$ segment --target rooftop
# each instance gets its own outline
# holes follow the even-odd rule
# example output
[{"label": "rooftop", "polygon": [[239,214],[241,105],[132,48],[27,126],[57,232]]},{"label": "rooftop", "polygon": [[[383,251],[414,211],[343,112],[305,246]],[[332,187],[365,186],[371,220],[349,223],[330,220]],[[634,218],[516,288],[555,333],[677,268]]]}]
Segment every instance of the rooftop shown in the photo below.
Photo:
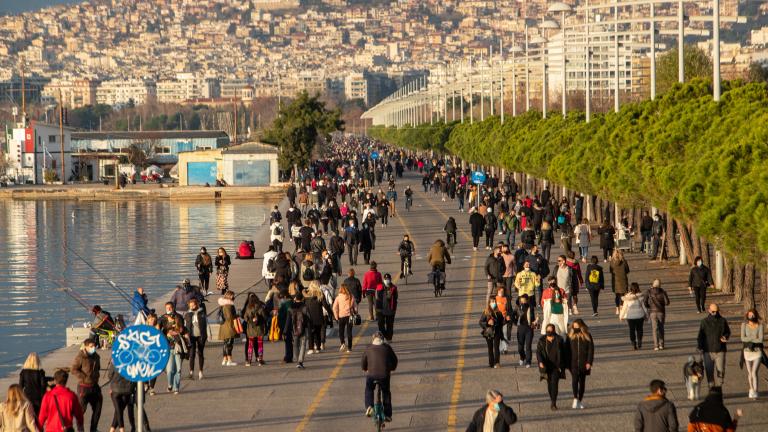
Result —
[{"label": "rooftop", "polygon": [[90,140],[119,139],[172,139],[176,138],[180,139],[203,138],[228,138],[226,132],[220,130],[212,131],[198,131],[174,130],[172,131],[117,131],[95,132],[77,132],[72,134],[72,140]]}]

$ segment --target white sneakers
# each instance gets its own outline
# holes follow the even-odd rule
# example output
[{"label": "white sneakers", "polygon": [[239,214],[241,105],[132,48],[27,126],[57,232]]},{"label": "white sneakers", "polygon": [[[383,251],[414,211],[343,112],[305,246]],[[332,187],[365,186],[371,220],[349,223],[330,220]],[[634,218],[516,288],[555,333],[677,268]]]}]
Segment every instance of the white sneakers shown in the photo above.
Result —
[{"label": "white sneakers", "polygon": [[574,398],[573,400],[572,409],[583,409],[585,408],[581,401],[577,400],[579,399]]},{"label": "white sneakers", "polygon": [[203,372],[201,371],[199,371],[198,375],[198,379],[201,380],[204,378]]},{"label": "white sneakers", "polygon": [[525,364],[524,360],[519,360],[518,364],[520,365],[518,366],[523,366]]},{"label": "white sneakers", "polygon": [[758,393],[757,391],[749,390],[749,394],[748,398],[754,400],[758,398]]},{"label": "white sneakers", "polygon": [[309,350],[308,350],[306,354],[309,355],[314,354],[315,352],[315,350],[311,349]]}]

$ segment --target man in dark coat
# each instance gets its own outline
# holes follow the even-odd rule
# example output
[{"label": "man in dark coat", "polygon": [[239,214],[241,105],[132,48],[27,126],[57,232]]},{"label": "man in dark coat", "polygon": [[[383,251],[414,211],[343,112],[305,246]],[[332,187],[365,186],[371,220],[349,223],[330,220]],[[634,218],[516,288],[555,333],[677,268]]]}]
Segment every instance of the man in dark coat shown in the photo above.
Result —
[{"label": "man in dark coat", "polygon": [[471,233],[473,240],[473,250],[477,250],[480,238],[483,234],[485,226],[485,218],[473,207],[471,210],[471,214],[469,219],[469,223],[471,227]]},{"label": "man in dark coat", "polygon": [[385,421],[391,422],[392,416],[392,409],[390,385],[390,380],[391,372],[396,370],[398,363],[398,359],[394,351],[386,341],[381,332],[377,332],[373,335],[372,344],[367,347],[363,355],[361,365],[362,369],[366,374],[365,400],[366,410],[366,415],[370,417],[373,413],[374,397],[374,387],[376,382],[378,382],[382,392]]}]

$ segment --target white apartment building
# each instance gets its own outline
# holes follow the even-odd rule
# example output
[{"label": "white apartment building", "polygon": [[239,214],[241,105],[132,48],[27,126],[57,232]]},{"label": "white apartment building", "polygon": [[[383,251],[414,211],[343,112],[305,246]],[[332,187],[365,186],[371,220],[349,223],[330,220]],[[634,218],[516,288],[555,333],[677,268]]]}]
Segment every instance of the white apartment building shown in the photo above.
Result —
[{"label": "white apartment building", "polygon": [[44,184],[45,171],[51,171],[61,180],[62,160],[64,163],[64,173],[68,180],[72,173],[71,142],[71,134],[74,129],[64,126],[64,140],[62,145],[60,129],[58,125],[46,124],[41,122],[31,121],[25,125],[20,123],[10,131],[7,149],[10,165],[6,172],[18,184]]},{"label": "white apartment building", "polygon": [[181,103],[188,100],[192,100],[202,98],[213,98],[218,97],[219,89],[219,81],[215,78],[207,77],[203,77],[193,73],[178,73],[175,80],[161,81],[157,82],[157,101],[160,103]]},{"label": "white apartment building", "polygon": [[358,99],[362,99],[367,106],[369,102],[369,81],[364,72],[356,72],[346,75],[344,83],[344,95],[347,100]]},{"label": "white apartment building", "polygon": [[58,102],[62,99],[64,107],[69,108],[80,108],[87,105],[96,105],[96,95],[99,82],[95,80],[85,79],[53,79],[51,82],[45,85],[42,91],[42,96]]},{"label": "white apartment building", "polygon": [[140,105],[156,101],[157,91],[157,85],[153,80],[145,79],[130,79],[128,80],[112,80],[103,82],[97,89],[96,94],[97,103],[117,106],[128,105],[132,100],[135,105]]},{"label": "white apartment building", "polygon": [[233,99],[235,98],[244,99],[244,93],[247,93],[249,88],[252,90],[252,82],[248,79],[226,79],[220,82],[220,97],[226,99]]}]

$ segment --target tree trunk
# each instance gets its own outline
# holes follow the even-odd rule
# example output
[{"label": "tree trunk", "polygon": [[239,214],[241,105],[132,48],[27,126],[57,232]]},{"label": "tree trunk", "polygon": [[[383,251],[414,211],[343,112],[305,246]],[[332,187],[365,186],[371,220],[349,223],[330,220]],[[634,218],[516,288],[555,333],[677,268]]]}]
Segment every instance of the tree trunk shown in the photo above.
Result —
[{"label": "tree trunk", "polygon": [[667,220],[666,235],[667,240],[666,240],[668,255],[670,257],[676,256],[675,257],[679,256],[678,243],[676,240],[675,229],[675,223],[673,219],[669,217],[669,213],[664,215],[666,222]]},{"label": "tree trunk", "polygon": [[738,259],[734,258],[733,263],[733,268],[734,300],[740,303],[744,300],[744,273],[745,268],[741,264]]},{"label": "tree trunk", "polygon": [[677,224],[680,229],[681,238],[684,249],[689,263],[693,263],[694,256],[693,251],[692,238],[691,233],[688,226],[678,220]]},{"label": "tree trunk", "polygon": [[734,275],[733,266],[733,259],[724,254],[723,262],[724,260],[724,277],[722,291],[725,294],[733,294],[734,290],[733,283],[733,273]]},{"label": "tree trunk", "polygon": [[693,249],[692,261],[695,265],[695,258],[702,255],[701,243],[699,235],[697,234],[695,226],[691,224],[690,230]]},{"label": "tree trunk", "polygon": [[761,291],[760,299],[758,307],[758,312],[760,316],[764,317],[768,316],[768,256],[764,263],[765,267],[761,270],[760,287],[760,293]]},{"label": "tree trunk", "polygon": [[744,284],[744,293],[745,295],[743,301],[744,309],[745,311],[751,309],[755,307],[755,285],[756,271],[755,267],[753,263],[749,263],[745,265]]}]

